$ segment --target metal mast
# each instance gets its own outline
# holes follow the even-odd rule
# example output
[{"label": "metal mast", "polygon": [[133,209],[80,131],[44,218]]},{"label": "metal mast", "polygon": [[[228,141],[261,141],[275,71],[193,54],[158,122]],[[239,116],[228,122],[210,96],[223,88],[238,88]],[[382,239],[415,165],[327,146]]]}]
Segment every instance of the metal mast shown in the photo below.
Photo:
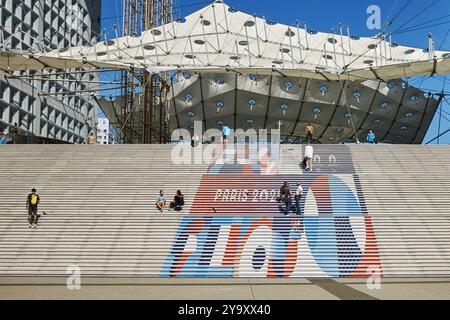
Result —
[{"label": "metal mast", "polygon": [[[137,70],[125,71],[122,74],[123,89],[121,93],[122,97],[122,102],[118,113],[122,124],[120,130],[121,139],[123,143],[167,143],[170,139],[168,130],[169,112],[169,102],[167,97],[170,87],[167,74],[153,74],[146,71]],[[172,0],[124,0],[123,17],[123,36],[137,36],[143,31],[168,23],[172,21]]]}]

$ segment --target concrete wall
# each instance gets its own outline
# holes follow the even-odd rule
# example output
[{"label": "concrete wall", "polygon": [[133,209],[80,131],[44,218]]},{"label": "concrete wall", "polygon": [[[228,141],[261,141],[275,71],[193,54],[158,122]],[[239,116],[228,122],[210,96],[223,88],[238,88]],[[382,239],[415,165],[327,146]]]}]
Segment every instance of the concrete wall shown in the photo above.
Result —
[{"label": "concrete wall", "polygon": [[[9,132],[9,126],[15,122],[19,124],[23,134],[31,135],[77,143],[84,141],[90,129],[96,126],[97,112],[97,104],[89,96],[73,95],[64,95],[44,97],[40,93],[51,93],[89,89],[92,85],[81,82],[98,77],[85,74],[75,74],[64,78],[79,81],[75,82],[62,81],[64,76],[53,77],[48,80],[41,80],[50,71],[46,70],[37,72],[22,71],[13,74],[17,76],[34,76],[40,80],[23,79],[7,79],[4,72],[0,72],[0,129]],[[0,41],[9,48],[26,51],[37,51],[89,44],[100,32],[101,1],[91,0],[57,0],[53,1],[37,0],[1,0],[0,11],[0,23],[4,28],[0,33]]]}]

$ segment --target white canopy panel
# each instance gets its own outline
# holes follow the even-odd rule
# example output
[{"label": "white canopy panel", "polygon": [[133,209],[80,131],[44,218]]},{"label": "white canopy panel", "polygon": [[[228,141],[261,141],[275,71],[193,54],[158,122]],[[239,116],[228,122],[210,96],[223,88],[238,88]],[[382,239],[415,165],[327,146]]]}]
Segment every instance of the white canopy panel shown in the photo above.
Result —
[{"label": "white canopy panel", "polygon": [[305,137],[304,129],[307,123],[312,123],[316,129],[315,138],[322,143],[332,143],[350,140],[357,136],[362,142],[370,129],[374,130],[379,141],[391,143],[421,143],[435,113],[440,101],[435,99],[433,95],[410,86],[400,79],[391,80],[386,83],[378,80],[332,82],[308,78],[256,74],[242,75],[231,73],[191,73],[186,71],[178,74],[173,84],[171,94],[170,125],[171,130],[178,128],[192,130],[194,121],[202,121],[204,130],[215,128],[219,129],[223,123],[234,129],[276,129],[280,120],[283,142],[302,142]]},{"label": "white canopy panel", "polygon": [[398,45],[391,45],[388,39],[359,37],[354,35],[346,35],[317,32],[299,25],[291,26],[279,24],[237,11],[219,0],[210,5],[180,20],[143,32],[140,37],[123,37],[107,40],[89,47],[72,47],[41,54],[27,54],[3,50],[0,54],[0,69],[13,71],[15,70],[51,68],[62,69],[84,67],[106,67],[118,69],[143,68],[156,72],[180,69],[194,72],[213,72],[234,71],[244,74],[257,73],[267,75],[280,72],[284,75],[289,76],[331,80],[386,80],[409,76],[443,74],[450,73],[450,52],[436,51],[431,54],[426,50]]},{"label": "white canopy panel", "polygon": [[[379,141],[390,143],[421,143],[441,100],[435,99],[436,95],[422,91],[409,85],[401,79],[391,80],[386,83],[378,80],[356,81],[328,81],[306,78],[258,74],[242,75],[228,72],[216,73],[194,73],[183,71],[172,77],[172,88],[169,94],[170,104],[169,131],[180,128],[190,130],[193,135],[194,121],[201,121],[204,130],[211,129],[220,129],[223,123],[234,129],[268,129],[277,128],[280,120],[283,142],[302,143],[305,137],[304,128],[307,123],[312,123],[316,129],[315,138],[322,143],[333,143],[352,140],[357,136],[362,142],[370,129],[374,130]],[[125,104],[123,97],[104,97],[97,101],[113,126],[120,129],[129,116],[120,116],[120,110]],[[140,117],[140,110],[136,107],[133,119]],[[135,99],[139,100],[141,96],[136,94]]]}]

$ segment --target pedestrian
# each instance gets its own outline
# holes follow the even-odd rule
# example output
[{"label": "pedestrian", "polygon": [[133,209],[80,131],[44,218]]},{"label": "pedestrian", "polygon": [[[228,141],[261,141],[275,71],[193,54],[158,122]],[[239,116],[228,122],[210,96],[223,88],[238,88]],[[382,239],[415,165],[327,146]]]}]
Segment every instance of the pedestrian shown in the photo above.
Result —
[{"label": "pedestrian", "polygon": [[12,135],[13,139],[13,144],[17,144],[19,135],[20,135],[20,129],[16,121],[13,126],[10,129],[10,134]]},{"label": "pedestrian", "polygon": [[96,144],[96,138],[92,132],[89,134],[88,140],[88,144]]},{"label": "pedestrian", "polygon": [[299,181],[297,184],[297,189],[295,195],[295,199],[296,213],[297,215],[301,215],[300,202],[302,196],[303,190],[302,186],[301,185]]},{"label": "pedestrian", "polygon": [[285,181],[280,188],[279,195],[279,199],[278,197],[279,202],[284,202],[285,195],[286,191],[290,189],[290,187],[288,183],[288,182]]},{"label": "pedestrian", "polygon": [[175,193],[174,199],[170,204],[170,209],[172,209],[176,211],[181,211],[183,206],[184,206],[184,196],[180,190],[177,190],[176,195]]},{"label": "pedestrian", "polygon": [[308,123],[305,127],[305,129],[306,139],[308,143],[312,143],[313,141],[314,130],[314,126],[310,123]]},{"label": "pedestrian", "polygon": [[199,144],[200,139],[199,138],[197,135],[194,135],[191,140],[191,147],[197,147]]},{"label": "pedestrian", "polygon": [[285,189],[284,196],[285,210],[284,214],[287,215],[288,215],[291,209],[292,201],[292,195],[290,189],[288,188],[289,189]]},{"label": "pedestrian", "polygon": [[0,144],[3,144],[6,140],[6,136],[2,130],[0,130]]},{"label": "pedestrian", "polygon": [[313,148],[309,143],[308,143],[306,147],[305,148],[304,162],[306,165],[305,171],[312,171],[313,153],[314,153]]},{"label": "pedestrian", "polygon": [[374,135],[373,130],[369,130],[369,132],[367,136],[367,141],[371,144],[373,144],[375,141],[375,133]]},{"label": "pedestrian", "polygon": [[163,190],[160,190],[158,197],[157,195],[156,205],[162,213],[166,205],[166,197]]},{"label": "pedestrian", "polygon": [[205,141],[205,144],[214,144],[215,140],[215,136],[212,136],[210,139]]},{"label": "pedestrian", "polygon": [[226,146],[228,143],[228,138],[230,134],[231,130],[226,124],[224,124],[222,129],[223,143]]},{"label": "pedestrian", "polygon": [[39,196],[36,192],[36,188],[32,188],[30,193],[27,198],[26,205],[28,212],[28,216],[29,228],[36,228],[38,221],[39,218],[38,213],[38,205],[40,201],[40,197]]}]

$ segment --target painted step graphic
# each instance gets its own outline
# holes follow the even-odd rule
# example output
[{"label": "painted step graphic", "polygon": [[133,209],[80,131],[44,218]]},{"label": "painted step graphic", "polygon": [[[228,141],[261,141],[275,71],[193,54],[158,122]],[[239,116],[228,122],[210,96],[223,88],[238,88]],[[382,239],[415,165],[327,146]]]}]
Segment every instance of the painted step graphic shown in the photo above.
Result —
[{"label": "painted step graphic", "polygon": [[276,215],[283,212],[284,204],[277,202],[280,188],[283,182],[288,182],[292,190],[296,190],[296,184],[300,183],[304,191],[300,202],[301,212],[307,215],[361,215],[367,213],[357,175],[318,175],[314,174],[302,175],[264,175],[216,174],[208,174],[203,177],[191,208],[190,214],[202,215]]},{"label": "painted step graphic", "polygon": [[[279,165],[276,161],[271,170],[267,170],[269,162],[253,161],[242,163],[229,152],[225,158],[219,157],[203,177],[189,214],[181,222],[165,264],[161,271],[161,277],[331,277],[368,277],[382,274],[378,249],[371,218],[368,214],[358,176],[355,172],[348,147],[338,153],[330,146],[315,146],[318,151],[317,156],[332,159],[333,165],[318,159],[313,173],[306,173],[294,163],[289,172],[283,171],[290,166]],[[290,212],[288,216],[284,215],[284,205],[278,202],[280,186],[287,181],[293,192],[299,182],[304,192],[300,202],[300,213]],[[245,154],[249,150],[244,148],[238,152]],[[293,202],[292,209],[296,210]]]},{"label": "painted step graphic", "polygon": [[381,275],[380,259],[370,217],[357,216],[353,217],[258,217],[254,216],[242,217],[218,216],[200,217],[191,216],[184,218],[175,237],[172,248],[161,271],[161,277],[226,277],[283,277],[368,277],[374,274]]},{"label": "painted step graphic", "polygon": [[[208,167],[208,174],[259,174],[263,175],[286,174],[304,174],[302,163],[304,152],[304,146],[297,146],[282,148],[278,148],[271,146],[262,146],[258,147],[246,145],[235,145],[227,147],[225,150],[218,150],[215,162]],[[313,172],[320,174],[355,174],[354,166],[350,151],[347,146],[325,145],[314,145],[313,168]]]}]

